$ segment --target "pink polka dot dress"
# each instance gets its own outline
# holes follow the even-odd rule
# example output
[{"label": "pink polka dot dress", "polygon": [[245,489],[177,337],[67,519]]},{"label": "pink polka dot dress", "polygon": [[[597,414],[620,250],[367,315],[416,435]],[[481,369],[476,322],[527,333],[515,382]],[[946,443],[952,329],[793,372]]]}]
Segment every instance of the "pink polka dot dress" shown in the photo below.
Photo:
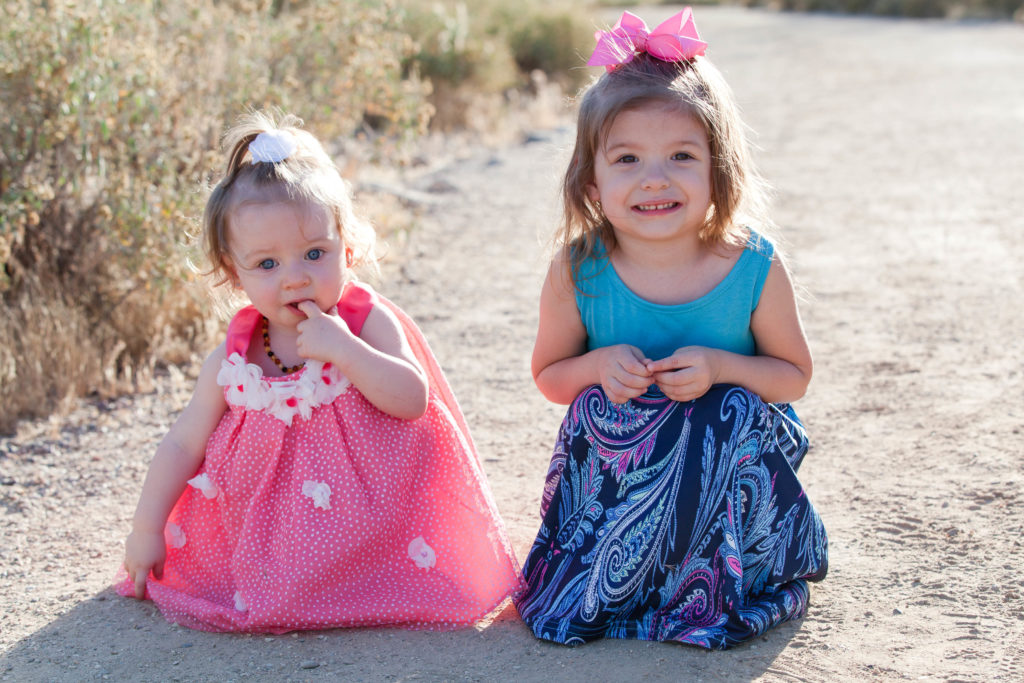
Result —
[{"label": "pink polka dot dress", "polygon": [[[175,506],[166,527],[167,555],[162,579],[148,578],[147,593],[169,621],[207,631],[285,632],[290,630],[382,625],[412,628],[452,628],[473,624],[495,608],[519,587],[518,568],[462,414],[419,329],[399,308],[364,285],[349,282],[338,305],[339,313],[357,334],[373,305],[385,305],[400,319],[409,342],[431,380],[428,412],[416,420],[400,420],[378,410],[331,365],[308,361],[301,371],[279,378],[265,378],[257,366],[245,362],[248,346],[262,319],[253,306],[239,311],[228,328],[227,357],[218,376],[229,408],[209,440],[204,461]],[[117,587],[122,595],[134,593],[126,576]]]}]

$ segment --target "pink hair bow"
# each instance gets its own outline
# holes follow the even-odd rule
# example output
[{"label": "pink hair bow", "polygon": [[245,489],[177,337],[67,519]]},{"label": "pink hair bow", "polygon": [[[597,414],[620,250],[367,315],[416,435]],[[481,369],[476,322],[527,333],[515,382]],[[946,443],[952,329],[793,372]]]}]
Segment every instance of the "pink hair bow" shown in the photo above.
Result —
[{"label": "pink hair bow", "polygon": [[701,40],[695,25],[690,6],[680,12],[658,25],[653,31],[649,31],[643,20],[628,11],[624,11],[620,19],[610,31],[598,31],[595,35],[597,44],[586,65],[593,66],[605,66],[609,72],[618,66],[630,62],[638,53],[645,52],[663,61],[670,62],[688,61],[704,53],[708,43]]}]

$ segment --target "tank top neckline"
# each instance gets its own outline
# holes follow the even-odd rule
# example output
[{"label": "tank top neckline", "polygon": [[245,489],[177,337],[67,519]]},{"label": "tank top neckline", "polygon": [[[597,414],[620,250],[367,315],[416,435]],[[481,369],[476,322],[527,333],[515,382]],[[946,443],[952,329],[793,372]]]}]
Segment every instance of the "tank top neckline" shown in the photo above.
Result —
[{"label": "tank top neckline", "polygon": [[622,294],[639,305],[655,310],[676,312],[697,309],[712,304],[729,290],[737,280],[747,261],[754,257],[753,251],[758,249],[760,242],[757,234],[753,229],[748,229],[749,237],[739,257],[726,274],[711,290],[697,298],[690,301],[676,304],[662,304],[645,299],[630,288],[620,276],[602,244],[600,254],[596,260],[603,260],[608,271],[611,282]]}]

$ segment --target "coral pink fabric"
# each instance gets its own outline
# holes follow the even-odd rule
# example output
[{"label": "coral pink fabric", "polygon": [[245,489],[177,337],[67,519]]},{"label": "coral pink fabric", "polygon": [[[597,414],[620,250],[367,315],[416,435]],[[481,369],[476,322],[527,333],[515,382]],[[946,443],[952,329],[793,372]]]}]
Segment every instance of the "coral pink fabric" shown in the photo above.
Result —
[{"label": "coral pink fabric", "polygon": [[[162,579],[148,578],[147,593],[168,620],[194,628],[213,631],[282,632],[295,629],[388,625],[415,628],[450,628],[472,624],[491,611],[519,587],[518,568],[461,412],[421,332],[399,308],[364,285],[350,282],[343,293],[338,312],[357,330],[373,305],[386,305],[400,320],[410,344],[430,378],[430,403],[425,416],[411,421],[390,417],[373,406],[332,367],[308,362],[303,370],[282,378],[253,377],[255,366],[244,364],[244,354],[260,316],[251,307],[238,313],[228,329],[228,356],[217,382],[224,384],[229,408],[208,443],[205,460],[174,508],[167,526],[167,558]],[[130,596],[134,590],[122,571],[118,592]]]}]

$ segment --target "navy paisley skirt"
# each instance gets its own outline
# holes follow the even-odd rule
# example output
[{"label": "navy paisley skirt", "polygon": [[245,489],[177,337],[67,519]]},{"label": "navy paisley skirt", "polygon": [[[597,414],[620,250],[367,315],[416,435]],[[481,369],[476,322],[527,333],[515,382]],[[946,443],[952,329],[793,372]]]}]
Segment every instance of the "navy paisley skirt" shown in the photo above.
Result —
[{"label": "navy paisley skirt", "polygon": [[683,642],[713,649],[727,648],[751,638],[786,620],[802,616],[808,603],[808,582],[823,579],[827,569],[827,540],[824,528],[795,474],[809,444],[804,429],[790,405],[765,403],[749,390],[718,384],[698,400],[680,404],[660,394],[643,396],[621,405],[610,403],[599,385],[584,390],[571,405],[561,427],[545,485],[541,508],[542,524],[523,568],[526,589],[515,599],[519,613],[537,637],[571,645],[604,637]]}]

